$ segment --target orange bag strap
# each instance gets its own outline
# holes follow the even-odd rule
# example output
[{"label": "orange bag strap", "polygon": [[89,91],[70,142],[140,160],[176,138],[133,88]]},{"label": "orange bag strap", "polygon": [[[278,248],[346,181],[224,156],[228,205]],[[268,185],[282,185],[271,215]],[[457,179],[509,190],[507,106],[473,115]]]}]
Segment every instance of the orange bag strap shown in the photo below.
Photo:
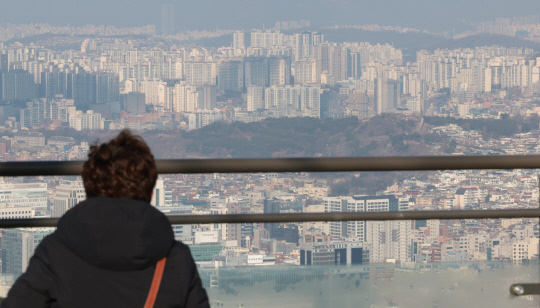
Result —
[{"label": "orange bag strap", "polygon": [[167,257],[163,258],[157,262],[156,267],[153,278],[149,293],[145,304],[144,308],[153,308],[158,293],[162,278],[166,262],[166,258]]}]

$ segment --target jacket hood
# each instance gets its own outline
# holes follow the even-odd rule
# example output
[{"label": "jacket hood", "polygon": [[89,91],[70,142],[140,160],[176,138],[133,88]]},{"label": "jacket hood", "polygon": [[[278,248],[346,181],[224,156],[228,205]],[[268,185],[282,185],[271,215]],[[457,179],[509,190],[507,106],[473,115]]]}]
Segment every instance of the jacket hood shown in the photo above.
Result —
[{"label": "jacket hood", "polygon": [[61,218],[55,232],[61,242],[77,255],[87,262],[98,267],[113,270],[133,270],[142,269],[154,264],[160,259],[166,256],[174,243],[174,235],[170,223],[165,215],[146,202],[126,199],[99,197],[95,197],[82,202],[71,209]]}]

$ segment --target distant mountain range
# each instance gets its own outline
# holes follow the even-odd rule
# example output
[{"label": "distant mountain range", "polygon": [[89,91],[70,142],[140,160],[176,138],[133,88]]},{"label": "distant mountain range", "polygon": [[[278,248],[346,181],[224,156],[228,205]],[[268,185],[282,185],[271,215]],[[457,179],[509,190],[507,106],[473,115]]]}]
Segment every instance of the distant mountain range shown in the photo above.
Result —
[{"label": "distant mountain range", "polygon": [[[433,51],[437,49],[448,49],[471,48],[497,45],[503,47],[531,48],[540,53],[540,43],[532,41],[519,37],[484,33],[473,35],[458,39],[450,39],[431,34],[416,32],[401,33],[394,31],[372,31],[357,29],[315,29],[324,34],[326,41],[342,43],[345,42],[368,42],[371,44],[390,44],[398,48],[403,50],[404,61],[416,62],[416,51],[424,49],[429,51]],[[232,42],[232,35],[226,35],[220,37],[208,38],[192,41],[193,44],[208,47],[213,47],[230,46]]]}]

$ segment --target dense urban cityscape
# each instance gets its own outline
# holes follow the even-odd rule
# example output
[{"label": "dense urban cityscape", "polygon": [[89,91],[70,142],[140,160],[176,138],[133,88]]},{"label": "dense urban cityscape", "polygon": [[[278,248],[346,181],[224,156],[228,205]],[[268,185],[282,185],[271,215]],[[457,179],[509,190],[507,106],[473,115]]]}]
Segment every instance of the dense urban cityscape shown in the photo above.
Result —
[{"label": "dense urban cityscape", "polygon": [[[351,138],[348,134],[312,156],[393,155],[513,155],[540,154],[540,48],[530,47],[540,42],[540,22],[538,16],[504,18],[478,23],[473,31],[435,33],[408,27],[376,25],[339,25],[313,30],[309,20],[277,21],[273,27],[247,30],[176,31],[173,5],[162,4],[159,26],[119,27],[98,25],[58,26],[47,24],[0,24],[0,161],[49,161],[86,160],[90,144],[113,131],[128,129],[147,138],[157,158],[247,157],[247,152],[219,149],[175,152],[172,145],[158,143],[158,137],[170,140],[199,130],[202,137],[234,125],[269,122],[277,118],[294,123],[307,116],[315,121],[318,129],[307,133],[324,135],[326,123],[353,127],[355,131],[335,133],[354,134],[378,123],[393,122],[400,130],[378,131],[370,140],[359,137],[352,153],[344,144]],[[291,289],[302,281],[337,279],[358,274],[356,289],[363,279],[370,279],[370,288],[424,269],[435,272],[504,270],[505,263],[531,269],[534,277],[522,278],[537,281],[539,252],[539,219],[506,219],[213,224],[173,226],[176,239],[189,245],[213,304],[217,307],[271,306],[271,302],[227,298],[237,286],[250,286],[276,279],[275,292]],[[531,209],[540,206],[539,170],[445,171],[401,173],[367,188],[360,186],[374,176],[367,173],[314,174],[310,173],[254,173],[248,174],[160,175],[151,204],[167,215],[219,215],[249,213],[287,213],[515,209]],[[59,217],[86,197],[80,177],[40,177],[3,177],[0,182],[0,219]],[[375,32],[418,33],[454,40],[488,33],[522,39],[526,46],[489,45],[469,47],[422,49],[412,52],[393,45],[359,41],[337,42],[328,40],[324,31],[352,30]],[[26,268],[36,246],[53,229],[2,229],[1,238],[2,285],[6,290]],[[410,307],[397,296],[386,295],[384,305],[367,292],[364,299],[377,307]],[[309,156],[307,150],[291,146],[266,152],[263,157]],[[303,298],[301,303],[289,298],[283,307],[328,307]],[[261,134],[243,126],[242,137],[246,143]],[[203,46],[206,39],[230,40],[222,47]],[[237,268],[243,273],[258,273],[249,279],[226,268]],[[428,305],[452,306],[447,302],[431,299]],[[538,305],[538,297],[528,297],[525,304]],[[458,285],[441,287],[450,293]],[[399,280],[409,288],[409,280]]]}]

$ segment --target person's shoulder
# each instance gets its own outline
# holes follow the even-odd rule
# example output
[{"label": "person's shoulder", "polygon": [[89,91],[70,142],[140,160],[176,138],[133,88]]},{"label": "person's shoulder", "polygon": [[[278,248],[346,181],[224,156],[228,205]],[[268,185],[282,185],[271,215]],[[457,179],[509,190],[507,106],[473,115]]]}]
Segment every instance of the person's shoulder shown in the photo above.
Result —
[{"label": "person's shoulder", "polygon": [[46,235],[37,246],[34,251],[33,257],[40,259],[46,263],[53,262],[64,259],[68,254],[70,255],[74,253],[63,243],[59,237],[56,231],[50,234]]},{"label": "person's shoulder", "polygon": [[54,267],[54,264],[62,263],[65,259],[67,255],[71,253],[58,239],[55,233],[53,232],[42,239],[35,249],[33,254],[31,258],[31,262],[38,262],[46,265],[50,267]]},{"label": "person's shoulder", "polygon": [[195,270],[196,266],[188,246],[178,241],[175,241],[168,254],[167,259],[167,267],[173,268],[182,272],[183,273],[191,272]]},{"label": "person's shoulder", "polygon": [[175,241],[169,253],[168,258],[192,256],[190,251],[189,246],[179,241]]},{"label": "person's shoulder", "polygon": [[62,246],[61,245],[55,233],[54,232],[50,234],[49,234],[43,238],[35,249],[34,254],[34,255],[42,258],[45,257],[49,257],[55,253],[58,248],[58,246]]}]

